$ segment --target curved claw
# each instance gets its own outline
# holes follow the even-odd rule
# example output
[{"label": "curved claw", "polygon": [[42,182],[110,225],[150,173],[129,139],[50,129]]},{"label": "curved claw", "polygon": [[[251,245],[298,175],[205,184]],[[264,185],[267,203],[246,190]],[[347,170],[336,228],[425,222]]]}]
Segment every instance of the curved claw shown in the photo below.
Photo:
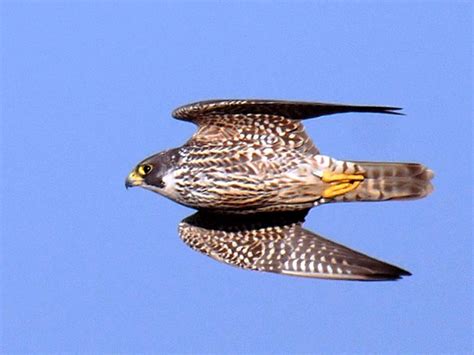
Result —
[{"label": "curved claw", "polygon": [[325,171],[323,172],[322,181],[328,183],[333,182],[345,182],[358,181],[362,181],[366,178],[363,175],[359,174],[343,174],[345,173],[336,174],[329,171]]},{"label": "curved claw", "polygon": [[334,183],[323,191],[322,196],[324,198],[332,198],[341,195],[345,194],[356,189],[365,178],[363,175],[357,174],[346,174],[342,173],[338,175],[328,171],[323,171],[322,181],[328,183]]}]

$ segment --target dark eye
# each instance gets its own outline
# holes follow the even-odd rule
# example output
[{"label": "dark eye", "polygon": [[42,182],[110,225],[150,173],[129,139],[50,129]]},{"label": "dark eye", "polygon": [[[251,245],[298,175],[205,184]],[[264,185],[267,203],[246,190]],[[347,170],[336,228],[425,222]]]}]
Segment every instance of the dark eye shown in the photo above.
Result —
[{"label": "dark eye", "polygon": [[144,164],[144,165],[139,166],[138,171],[139,174],[143,176],[147,175],[148,174],[152,171],[153,168],[152,165],[148,164]]}]

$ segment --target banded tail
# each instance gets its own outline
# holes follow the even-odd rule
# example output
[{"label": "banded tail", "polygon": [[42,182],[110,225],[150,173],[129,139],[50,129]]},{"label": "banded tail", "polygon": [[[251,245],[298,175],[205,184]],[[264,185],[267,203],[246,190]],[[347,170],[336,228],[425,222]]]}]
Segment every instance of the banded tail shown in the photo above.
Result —
[{"label": "banded tail", "polygon": [[356,188],[344,194],[334,197],[333,201],[373,201],[396,200],[417,199],[422,198],[430,194],[434,190],[430,180],[434,177],[433,171],[421,164],[415,163],[368,162],[355,161],[351,162],[337,161],[333,161],[334,163],[331,170],[335,173],[362,175],[364,178]]}]

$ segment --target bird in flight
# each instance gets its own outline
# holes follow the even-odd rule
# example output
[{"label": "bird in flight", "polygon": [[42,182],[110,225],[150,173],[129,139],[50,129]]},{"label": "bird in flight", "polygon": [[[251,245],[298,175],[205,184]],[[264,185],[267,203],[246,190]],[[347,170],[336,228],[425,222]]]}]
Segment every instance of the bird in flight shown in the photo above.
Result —
[{"label": "bird in flight", "polygon": [[160,194],[180,204],[197,209],[197,213],[183,220],[179,226],[179,233],[183,241],[192,248],[220,261],[243,268],[306,277],[346,280],[394,280],[411,274],[401,268],[378,260],[324,238],[303,228],[303,222],[309,210],[318,205],[337,202],[401,200],[426,197],[432,190],[433,172],[421,164],[338,160],[321,154],[305,131],[302,122],[307,119],[331,114],[353,112],[400,114],[398,107],[368,106],[270,100],[209,100],[182,106],[173,112],[173,118],[192,122],[197,125],[197,131],[183,146],[155,154],[141,161],[126,178],[126,187],[138,186]]}]

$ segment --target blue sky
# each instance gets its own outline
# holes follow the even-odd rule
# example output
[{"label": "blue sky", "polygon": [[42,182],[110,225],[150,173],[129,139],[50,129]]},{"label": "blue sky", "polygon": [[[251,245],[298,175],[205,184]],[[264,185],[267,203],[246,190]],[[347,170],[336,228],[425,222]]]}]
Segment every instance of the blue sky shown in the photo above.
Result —
[{"label": "blue sky", "polygon": [[[468,2],[210,2],[1,2],[1,252],[2,328],[1,349],[6,352],[98,352],[337,353],[344,352],[401,353],[472,352],[472,5]],[[145,190],[124,190],[124,177],[139,160],[160,150],[181,145],[194,131],[193,125],[171,119],[171,109],[199,99],[252,97],[402,106],[407,116],[347,114],[306,121],[307,129],[323,153],[340,159],[423,162],[436,172],[435,193],[423,200],[404,202],[337,204],[313,209],[305,226],[329,238],[410,270],[414,275],[397,282],[374,283],[340,282],[294,278],[239,270],[214,261],[189,249],[177,236],[177,223],[193,212]]]}]

